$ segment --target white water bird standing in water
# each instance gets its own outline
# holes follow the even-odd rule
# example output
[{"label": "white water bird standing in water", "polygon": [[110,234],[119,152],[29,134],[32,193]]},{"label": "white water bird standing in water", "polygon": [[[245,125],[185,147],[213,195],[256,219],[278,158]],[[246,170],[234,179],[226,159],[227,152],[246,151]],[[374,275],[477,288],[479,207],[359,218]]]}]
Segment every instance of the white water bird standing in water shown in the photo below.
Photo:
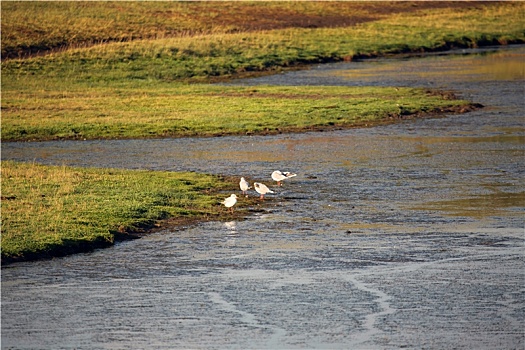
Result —
[{"label": "white water bird standing in water", "polygon": [[247,181],[242,176],[239,184],[243,194],[247,196],[247,193],[246,193],[251,187]]},{"label": "white water bird standing in water", "polygon": [[265,185],[261,183],[255,182],[254,185],[256,191],[261,195],[259,199],[264,200],[264,195],[267,193],[275,193],[271,190]]},{"label": "white water bird standing in water", "polygon": [[277,181],[277,185],[279,186],[283,186],[281,182],[286,179],[296,176],[297,176],[297,174],[289,172],[282,172],[278,170],[275,170],[271,175],[272,179],[275,181]]},{"label": "white water bird standing in water", "polygon": [[225,199],[221,204],[224,204],[225,207],[230,209],[230,210],[233,214],[233,207],[236,203],[237,201],[237,197],[235,194],[231,194],[231,196]]}]

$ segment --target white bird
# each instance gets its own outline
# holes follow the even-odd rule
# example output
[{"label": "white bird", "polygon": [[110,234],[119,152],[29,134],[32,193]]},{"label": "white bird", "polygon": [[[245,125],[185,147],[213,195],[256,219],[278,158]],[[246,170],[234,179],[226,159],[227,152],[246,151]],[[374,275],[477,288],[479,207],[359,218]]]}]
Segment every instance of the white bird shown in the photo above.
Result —
[{"label": "white bird", "polygon": [[239,184],[242,191],[243,195],[247,195],[246,193],[249,188],[250,190],[251,186],[248,184],[250,183],[243,178],[245,177],[241,177],[240,183]]},{"label": "white bird", "polygon": [[255,182],[254,185],[256,191],[261,195],[259,199],[264,200],[264,195],[267,193],[275,193],[271,190],[265,185],[261,183]]},{"label": "white bird", "polygon": [[233,214],[233,207],[236,203],[237,201],[237,197],[235,194],[231,194],[231,196],[227,198],[222,202],[221,203],[222,205],[223,203],[226,208],[230,208],[230,209]]},{"label": "white bird", "polygon": [[275,170],[271,175],[272,179],[275,181],[277,181],[277,185],[280,186],[282,186],[281,182],[286,179],[296,176],[297,176],[297,174],[289,172],[282,172],[278,170]]}]

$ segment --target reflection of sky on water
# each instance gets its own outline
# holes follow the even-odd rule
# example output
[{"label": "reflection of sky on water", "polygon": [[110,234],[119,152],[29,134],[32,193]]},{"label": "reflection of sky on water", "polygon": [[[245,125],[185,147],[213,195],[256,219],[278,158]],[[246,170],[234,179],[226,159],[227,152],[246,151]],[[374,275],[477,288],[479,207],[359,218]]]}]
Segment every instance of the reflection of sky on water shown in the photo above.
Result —
[{"label": "reflection of sky on water", "polygon": [[[402,58],[394,59],[369,59],[357,62],[344,62],[319,66],[314,69],[271,76],[244,80],[237,82],[245,85],[256,84],[284,85],[300,83],[306,85],[337,85],[360,86],[372,85],[387,86],[409,86],[438,87],[452,83],[450,82],[509,80],[525,80],[525,48],[520,45],[518,49],[512,46],[495,51],[489,49],[473,50],[461,50],[455,55],[443,55],[431,54],[419,59]],[[483,54],[474,54],[479,51]]]}]

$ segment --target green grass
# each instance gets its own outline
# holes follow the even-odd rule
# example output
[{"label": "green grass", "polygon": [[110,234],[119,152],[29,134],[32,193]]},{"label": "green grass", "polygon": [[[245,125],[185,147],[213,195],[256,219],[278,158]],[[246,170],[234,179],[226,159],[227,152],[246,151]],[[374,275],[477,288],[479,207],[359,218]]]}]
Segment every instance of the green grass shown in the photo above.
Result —
[{"label": "green grass", "polygon": [[[2,2],[2,80],[2,141],[64,139],[131,138],[288,132],[324,128],[366,125],[406,116],[462,109],[470,103],[421,89],[322,87],[235,87],[204,84],[247,75],[274,72],[307,64],[411,52],[444,50],[449,48],[525,42],[525,2],[478,3],[410,2],[377,3],[354,2]],[[225,212],[219,204],[219,191],[236,188],[236,184],[213,176],[199,174],[54,167],[3,161],[2,166],[2,262],[61,255],[113,244],[115,239],[151,228],[159,219],[202,220],[220,217]]]},{"label": "green grass", "polygon": [[[212,34],[117,42],[67,50],[39,57],[2,61],[2,137],[4,141],[23,140],[157,137],[281,132],[335,125],[345,127],[391,116],[399,103],[413,112],[434,110],[464,102],[444,101],[434,96],[430,98],[422,91],[403,89],[398,93],[391,89],[362,89],[329,87],[312,88],[274,87],[258,87],[253,94],[249,88],[220,87],[205,85],[187,85],[188,82],[205,82],[239,76],[253,72],[275,71],[300,64],[423,50],[438,50],[456,46],[475,46],[479,44],[521,42],[525,39],[524,31],[525,3],[501,3],[496,5],[454,9],[428,9],[414,13],[401,13],[353,26],[315,29],[295,28],[227,34],[223,32]],[[303,15],[314,12],[310,5],[304,5]],[[86,12],[92,5],[84,4]]]},{"label": "green grass", "polygon": [[403,52],[446,49],[452,47],[474,47],[480,44],[498,44],[525,41],[525,4],[506,3],[502,6],[461,10],[434,10],[416,14],[402,14],[357,26],[333,28],[307,29],[297,28],[256,32],[246,32],[231,34],[215,34],[113,43],[64,51],[45,56],[22,60],[9,60],[2,65],[3,75],[10,79],[21,79],[23,75],[54,77],[67,80],[109,84],[125,80],[151,80],[162,81],[189,80],[200,81],[212,77],[234,75],[252,71],[274,70],[299,64],[342,60],[356,57],[381,55]]},{"label": "green grass", "polygon": [[194,136],[206,136],[230,134],[255,134],[285,132],[328,127],[347,127],[372,123],[399,116],[401,105],[404,114],[427,113],[468,105],[468,101],[447,99],[423,89],[370,87],[366,88],[335,87],[331,86],[306,87],[282,86],[237,87],[232,86],[164,84],[142,84],[138,87],[105,88],[69,90],[62,92],[51,92],[33,88],[29,85],[20,86],[16,89],[7,89],[3,95],[2,135],[3,141],[20,140],[118,138],[132,138]]},{"label": "green grass", "polygon": [[237,191],[236,183],[207,174],[142,171],[133,171],[112,169],[74,168],[63,166],[51,166],[3,161],[1,165],[2,187],[2,217],[1,254],[3,262],[61,255],[113,244],[116,238],[137,233],[153,227],[160,220],[175,217],[183,221],[218,219],[227,212],[219,203],[227,195],[221,191]]}]

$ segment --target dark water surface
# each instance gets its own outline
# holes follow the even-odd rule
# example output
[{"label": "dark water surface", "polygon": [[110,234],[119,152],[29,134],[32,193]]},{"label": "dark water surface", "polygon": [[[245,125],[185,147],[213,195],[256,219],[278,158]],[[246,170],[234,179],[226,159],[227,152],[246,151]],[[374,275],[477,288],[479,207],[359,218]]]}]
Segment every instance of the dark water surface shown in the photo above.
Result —
[{"label": "dark water surface", "polygon": [[525,48],[524,47],[406,59],[388,59],[321,66],[310,70],[238,82],[244,84],[311,84],[423,86],[453,90],[462,97],[485,105],[484,110],[443,118],[406,121],[395,125],[340,131],[268,136],[149,140],[13,143],[2,144],[2,157],[50,164],[168,170],[186,170],[243,176],[271,184],[270,174],[275,168],[299,173],[275,191],[268,209],[244,221],[213,222],[179,230],[162,232],[110,248],[49,261],[12,264],[2,269],[2,349],[188,349],[392,349],[396,348],[523,349],[525,345],[524,180],[525,131],[524,104]]}]

